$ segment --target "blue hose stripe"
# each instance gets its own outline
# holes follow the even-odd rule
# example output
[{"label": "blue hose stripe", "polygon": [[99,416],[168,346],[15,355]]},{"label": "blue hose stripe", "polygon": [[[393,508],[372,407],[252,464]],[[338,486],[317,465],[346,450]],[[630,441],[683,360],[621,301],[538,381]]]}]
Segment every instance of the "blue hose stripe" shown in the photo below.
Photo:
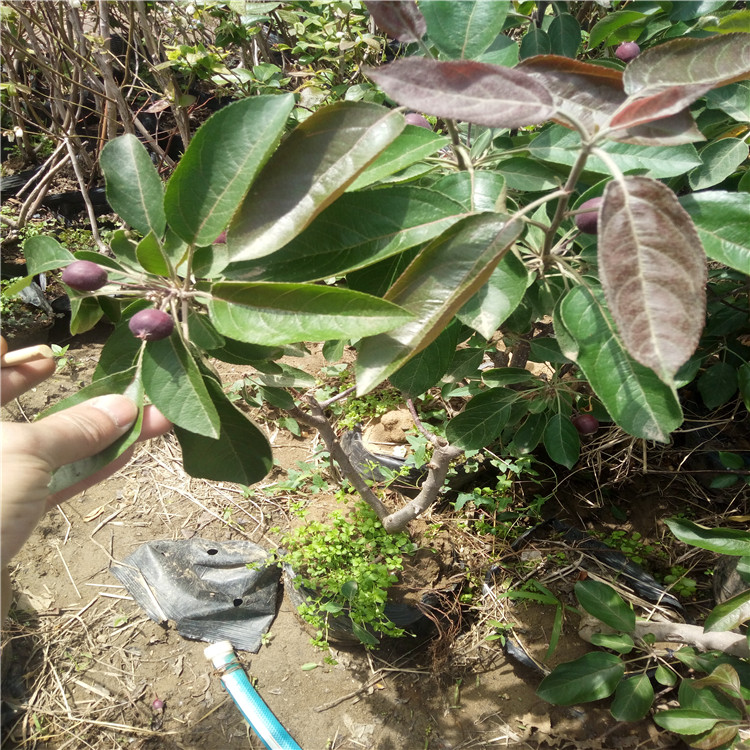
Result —
[{"label": "blue hose stripe", "polygon": [[232,672],[222,677],[222,683],[247,721],[269,750],[301,750],[300,746],[295,742],[251,685],[246,673],[242,670]]}]

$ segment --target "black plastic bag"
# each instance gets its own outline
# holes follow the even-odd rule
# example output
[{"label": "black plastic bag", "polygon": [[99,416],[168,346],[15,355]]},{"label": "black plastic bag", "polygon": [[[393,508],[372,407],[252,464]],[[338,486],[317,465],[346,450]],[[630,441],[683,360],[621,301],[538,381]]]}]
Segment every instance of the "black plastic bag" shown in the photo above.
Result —
[{"label": "black plastic bag", "polygon": [[111,571],[123,584],[150,618],[160,623],[172,620],[183,637],[210,642],[229,640],[236,649],[257,652],[276,614],[281,572],[277,564],[268,562],[268,553],[262,547],[246,541],[215,542],[201,539],[184,540],[156,540],[142,545],[124,561],[111,566]]}]

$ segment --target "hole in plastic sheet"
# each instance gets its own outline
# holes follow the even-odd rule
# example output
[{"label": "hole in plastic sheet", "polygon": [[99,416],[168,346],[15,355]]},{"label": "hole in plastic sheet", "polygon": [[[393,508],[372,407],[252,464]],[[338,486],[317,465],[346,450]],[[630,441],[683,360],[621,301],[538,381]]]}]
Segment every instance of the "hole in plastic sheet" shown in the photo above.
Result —
[{"label": "hole in plastic sheet", "polygon": [[207,554],[211,555],[215,555],[218,554],[218,550],[213,548],[207,550]]},{"label": "hole in plastic sheet", "polygon": [[241,606],[243,602],[243,599],[239,598],[235,598],[233,601],[234,606],[237,607]]}]

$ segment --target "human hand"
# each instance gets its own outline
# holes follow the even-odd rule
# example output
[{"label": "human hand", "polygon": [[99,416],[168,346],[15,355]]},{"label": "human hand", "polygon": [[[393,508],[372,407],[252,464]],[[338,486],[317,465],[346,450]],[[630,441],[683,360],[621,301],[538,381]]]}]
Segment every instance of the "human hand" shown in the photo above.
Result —
[{"label": "human hand", "polygon": [[[50,508],[92,486],[124,466],[132,455],[132,448],[100,471],[61,492],[52,494],[48,487],[53,471],[64,465],[99,453],[128,431],[137,417],[137,406],[124,396],[112,394],[92,399],[29,424],[5,423],[0,446],[2,461],[2,493],[0,539],[0,552],[3,566],[19,551],[44,513]],[[41,382],[55,371],[55,362],[50,356],[35,361],[8,367],[0,367],[0,384],[3,404]],[[145,407],[140,441],[168,432],[172,424],[153,407]],[[4,356],[8,348],[4,339],[0,339],[0,354]],[[8,608],[3,595],[3,613]]]}]

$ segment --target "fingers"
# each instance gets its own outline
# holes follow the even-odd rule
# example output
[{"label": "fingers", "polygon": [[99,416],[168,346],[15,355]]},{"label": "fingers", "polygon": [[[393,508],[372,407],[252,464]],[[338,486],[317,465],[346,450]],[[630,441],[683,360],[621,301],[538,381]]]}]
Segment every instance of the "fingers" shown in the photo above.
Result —
[{"label": "fingers", "polygon": [[128,431],[137,418],[137,407],[125,396],[112,394],[95,398],[46,417],[29,426],[35,430],[39,454],[47,463],[51,471],[65,464],[95,455],[107,447]]},{"label": "fingers", "polygon": [[[132,447],[111,463],[97,472],[78,483],[60,492],[53,495],[48,499],[47,505],[48,509],[82,492],[110,476],[126,465],[134,453]],[[147,406],[144,410],[142,428],[138,441],[147,440],[167,432],[172,428],[172,424],[153,406]]]},{"label": "fingers", "polygon": [[157,407],[151,406],[146,406],[144,412],[142,426],[140,435],[138,439],[140,441],[146,440],[169,432],[172,428],[172,423],[158,411]]},{"label": "fingers", "polygon": [[47,347],[31,347],[27,349],[16,350],[7,355],[7,344],[3,338],[0,343],[0,386],[2,397],[2,404],[7,403],[41,382],[55,372],[55,364],[51,350]]}]

